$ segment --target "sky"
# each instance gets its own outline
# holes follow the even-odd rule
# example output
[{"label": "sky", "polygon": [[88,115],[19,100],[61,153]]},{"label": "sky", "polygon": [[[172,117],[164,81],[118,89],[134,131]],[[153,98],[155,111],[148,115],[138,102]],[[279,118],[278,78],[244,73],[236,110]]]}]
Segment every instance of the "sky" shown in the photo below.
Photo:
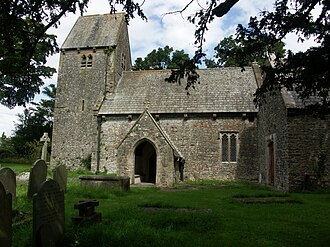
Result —
[{"label": "sky", "polygon": [[[183,50],[191,55],[195,52],[194,39],[195,26],[187,21],[187,17],[205,5],[206,0],[195,1],[181,14],[164,14],[175,11],[180,10],[191,0],[169,0],[163,1],[150,0],[140,1],[144,3],[142,7],[149,20],[146,22],[137,17],[131,20],[129,24],[129,35],[133,63],[137,57],[144,57],[154,49],[168,45],[176,50]],[[204,47],[206,53],[210,59],[213,54],[213,48],[218,44],[221,39],[235,33],[236,26],[240,23],[244,25],[247,24],[250,16],[257,16],[261,11],[273,9],[274,0],[241,0],[222,18],[216,18],[209,26]],[[0,134],[5,133],[6,136],[10,136],[15,127],[15,122],[18,123],[17,113],[23,113],[24,107],[17,107],[10,109],[0,104]],[[57,35],[57,42],[60,48],[80,13],[74,14],[70,14],[61,19],[60,24],[57,29],[53,28],[47,32]],[[101,14],[109,13],[110,11],[108,0],[91,0],[84,15]],[[285,41],[287,49],[291,49],[292,51],[305,50],[315,43],[312,41],[297,44],[295,35],[290,35]],[[57,69],[59,61],[59,53],[48,58],[48,65]],[[57,73],[50,79],[45,80],[45,87],[51,83],[56,84],[57,78]],[[40,100],[44,95],[37,95],[34,101]],[[120,11],[120,5],[117,10]]]}]

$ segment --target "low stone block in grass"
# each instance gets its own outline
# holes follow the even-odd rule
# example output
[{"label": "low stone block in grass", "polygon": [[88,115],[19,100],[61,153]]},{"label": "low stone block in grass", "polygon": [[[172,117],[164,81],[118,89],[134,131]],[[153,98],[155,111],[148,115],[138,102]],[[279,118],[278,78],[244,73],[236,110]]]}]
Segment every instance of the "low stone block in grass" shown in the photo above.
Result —
[{"label": "low stone block in grass", "polygon": [[130,178],[127,176],[110,176],[90,175],[84,175],[86,176],[81,176],[79,177],[80,183],[82,186],[87,187],[101,189],[118,189],[121,191],[128,191],[130,188]]}]

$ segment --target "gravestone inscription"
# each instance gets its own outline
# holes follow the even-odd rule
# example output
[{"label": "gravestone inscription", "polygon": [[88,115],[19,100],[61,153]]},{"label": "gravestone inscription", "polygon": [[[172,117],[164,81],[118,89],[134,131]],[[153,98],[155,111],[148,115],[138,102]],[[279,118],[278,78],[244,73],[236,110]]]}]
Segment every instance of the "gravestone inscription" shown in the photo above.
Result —
[{"label": "gravestone inscription", "polygon": [[47,174],[47,166],[44,160],[37,160],[33,165],[31,169],[30,170],[29,182],[28,186],[28,190],[27,194],[28,198],[32,198],[34,194],[38,192],[42,183],[46,180]]},{"label": "gravestone inscription", "polygon": [[58,183],[54,180],[49,180],[42,183],[41,187],[38,193],[33,196],[33,247],[46,246],[57,246],[59,247],[63,245],[64,229],[64,222],[65,218],[64,213],[64,192],[60,190]]},{"label": "gravestone inscription", "polygon": [[11,169],[9,168],[1,168],[0,171],[0,181],[3,185],[6,191],[6,193],[10,193],[12,196],[12,202],[13,204],[16,200],[16,176],[15,172]]},{"label": "gravestone inscription", "polygon": [[67,181],[67,170],[65,166],[66,165],[60,165],[56,167],[53,172],[53,179],[58,182],[59,185],[61,190],[65,192],[66,191]]},{"label": "gravestone inscription", "polygon": [[0,181],[0,246],[3,247],[10,247],[12,243],[12,195],[9,193],[7,193],[2,183]]}]

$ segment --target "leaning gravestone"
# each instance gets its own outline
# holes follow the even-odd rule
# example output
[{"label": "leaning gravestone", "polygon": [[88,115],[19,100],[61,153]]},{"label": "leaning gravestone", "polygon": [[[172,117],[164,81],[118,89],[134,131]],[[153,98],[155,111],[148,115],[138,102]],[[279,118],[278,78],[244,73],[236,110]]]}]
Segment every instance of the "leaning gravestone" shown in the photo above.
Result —
[{"label": "leaning gravestone", "polygon": [[53,172],[53,179],[58,182],[59,185],[61,190],[65,192],[66,191],[67,181],[67,170],[65,166],[66,165],[60,165],[56,167]]},{"label": "leaning gravestone", "polygon": [[29,182],[28,186],[28,190],[27,194],[28,198],[32,198],[34,194],[38,192],[42,183],[46,180],[47,174],[47,166],[44,160],[37,160],[33,165],[31,169],[30,170]]},{"label": "leaning gravestone", "polygon": [[6,191],[2,183],[0,181],[0,246],[3,247],[10,247],[12,242],[12,197],[10,193],[6,193]]},{"label": "leaning gravestone", "polygon": [[0,181],[3,185],[6,191],[6,193],[10,193],[12,196],[12,202],[13,204],[16,200],[16,176],[15,172],[11,169],[9,168],[1,168],[0,171]]},{"label": "leaning gravestone", "polygon": [[64,231],[64,192],[60,190],[60,188],[57,182],[53,180],[49,180],[42,183],[41,187],[37,194],[33,196],[33,247],[46,246],[59,247],[63,245]]}]

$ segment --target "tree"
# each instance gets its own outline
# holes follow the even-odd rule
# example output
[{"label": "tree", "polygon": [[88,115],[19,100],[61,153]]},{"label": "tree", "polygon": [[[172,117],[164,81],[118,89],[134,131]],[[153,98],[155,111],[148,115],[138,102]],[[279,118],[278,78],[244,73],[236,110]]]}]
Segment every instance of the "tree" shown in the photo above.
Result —
[{"label": "tree", "polygon": [[[312,37],[318,43],[318,47],[311,47],[307,51],[295,53],[288,51],[288,55],[283,59],[279,56],[272,62],[272,66],[261,65],[261,68],[264,73],[264,81],[262,86],[257,90],[255,103],[258,105],[264,103],[266,93],[275,89],[278,90],[282,88],[296,91],[300,99],[309,107],[318,112],[329,112],[330,104],[329,51],[330,53],[330,26],[329,17],[330,5],[329,1],[321,0],[275,0],[274,11],[262,11],[259,17],[251,17],[247,27],[238,24],[235,40],[241,47],[236,55],[239,59],[241,68],[244,69],[244,65],[252,61],[257,57],[264,56],[270,53],[275,45],[283,40],[289,34],[294,33],[298,35],[298,41],[302,42]],[[170,82],[179,82],[186,74],[187,88],[197,83],[199,78],[196,72],[194,64],[198,64],[205,55],[202,49],[203,43],[205,40],[204,36],[208,25],[215,17],[220,17],[227,13],[239,0],[226,0],[218,6],[216,0],[212,0],[208,2],[208,7],[196,12],[189,20],[196,24],[195,41],[197,48],[195,55],[188,66],[178,71],[173,71],[167,80]],[[317,6],[321,9],[318,13],[313,11]],[[314,99],[311,105],[310,97]]]},{"label": "tree", "polygon": [[[0,74],[0,103],[9,107],[13,107],[17,105],[24,105],[32,100],[35,94],[40,92],[40,87],[44,84],[43,78],[50,78],[56,69],[45,66],[47,57],[59,51],[55,36],[47,33],[50,27],[57,27],[61,18],[68,13],[74,13],[79,10],[82,15],[88,4],[89,0],[38,0],[34,1],[24,0],[5,0],[0,3]],[[136,14],[144,20],[147,19],[142,10],[143,1],[141,5],[132,0],[108,0],[111,11],[109,13],[115,13],[119,4],[126,13],[126,21],[128,22]],[[225,0],[226,8],[239,0]],[[215,0],[211,0],[212,4],[218,2]],[[216,8],[213,12],[219,14]]]},{"label": "tree", "polygon": [[[318,43],[318,47],[311,47],[307,51],[294,53],[290,50],[285,60],[278,56],[272,62],[274,66],[268,66],[262,65],[261,67],[264,72],[264,81],[262,86],[257,90],[255,103],[260,104],[264,103],[265,97],[265,93],[275,89],[287,88],[289,90],[295,90],[298,94],[301,100],[314,110],[324,112],[329,111],[330,103],[329,52],[330,54],[330,22],[328,21],[330,8],[330,1],[316,0],[307,1],[301,0],[276,0],[274,11],[270,12],[265,11],[261,12],[260,19],[256,17],[251,17],[247,27],[240,24],[237,28],[236,41],[244,45],[240,53],[241,61],[241,65],[250,60],[256,54],[261,52],[265,53],[269,52],[269,48],[286,37],[290,33],[296,33],[300,42],[302,42],[309,38],[313,38]],[[317,15],[312,13],[317,5],[321,9]],[[314,99],[311,105],[310,97]]]},{"label": "tree", "polygon": [[[328,70],[329,66],[329,9],[329,1],[323,0],[276,0],[274,12],[261,11],[260,19],[252,17],[247,27],[239,24],[235,40],[244,47],[239,53],[241,66],[254,59],[257,54],[269,52],[269,48],[285,38],[290,33],[298,33],[300,42],[313,36],[318,43],[319,47],[312,47],[308,51],[295,54],[289,51],[285,61],[277,57],[273,67],[261,67],[265,72],[265,78],[263,86],[256,92],[257,103],[261,103],[264,93],[276,87],[285,87],[290,90],[295,89],[303,100],[316,95],[321,99],[316,107],[329,108],[330,101],[329,97],[330,83]],[[58,50],[54,36],[46,33],[49,27],[56,25],[63,15],[70,12],[75,12],[78,8],[82,13],[89,0],[34,1],[22,0],[11,1],[5,0],[0,5],[1,34],[0,39],[0,102],[9,106],[20,105],[30,101],[43,83],[40,76],[49,77],[55,70],[44,66],[46,57]],[[204,57],[203,46],[208,26],[216,17],[221,17],[230,11],[239,0],[208,0],[206,8],[201,7],[187,20],[196,25],[195,34],[195,44],[197,48],[194,56],[179,69],[173,70],[171,75],[165,80],[171,82],[179,82],[185,75],[187,83],[186,89],[198,82],[199,77],[196,69]],[[118,3],[126,13],[126,20],[129,21],[136,14],[143,19],[147,19],[141,7],[145,1],[140,5],[132,0],[108,0],[112,13],[116,12]],[[187,7],[198,0],[189,0],[184,8],[165,14],[181,13],[185,11]],[[312,13],[316,6],[320,6],[321,10],[315,17]],[[14,69],[8,68],[10,64]]]},{"label": "tree", "polygon": [[[243,59],[241,51],[245,48],[243,44],[238,42],[231,34],[229,37],[226,37],[220,41],[218,45],[214,48],[215,52],[214,56],[215,60],[209,59],[205,59],[205,63],[208,68],[221,67],[245,66],[250,66],[252,62],[256,62],[260,65],[265,65],[268,59],[267,57],[267,53],[261,50],[261,52],[255,53],[253,58],[250,60]],[[279,41],[272,46],[268,47],[268,52],[275,54],[278,58],[283,58],[285,54],[285,50],[284,48],[285,44],[281,41]]]},{"label": "tree", "polygon": [[47,99],[43,99],[38,103],[33,103],[33,107],[27,108],[24,110],[23,114],[18,114],[19,122],[16,124],[13,137],[11,137],[11,141],[17,153],[23,156],[28,156],[35,151],[34,149],[36,145],[33,145],[33,143],[39,142],[40,138],[44,132],[47,132],[51,138],[52,133],[53,121],[53,115],[55,103],[56,88],[54,83],[43,89],[43,93],[49,98]]},{"label": "tree", "polygon": [[173,48],[168,46],[163,47],[165,48],[158,48],[157,50],[155,49],[148,54],[147,55],[144,59],[140,58],[140,57],[135,60],[135,63],[133,67],[134,70],[146,70],[153,69],[151,70],[168,69],[178,69],[184,66],[185,62],[189,61],[190,60],[189,55],[184,52],[184,50],[179,50],[173,51]]},{"label": "tree", "polygon": [[45,66],[47,57],[59,51],[55,36],[47,33],[49,28],[57,25],[61,17],[70,12],[74,13],[79,9],[82,13],[88,2],[88,0],[53,1],[49,0],[39,0],[35,1],[21,0],[12,1],[10,0],[3,0],[0,5],[0,34],[0,103],[10,107],[17,105],[24,105],[32,99],[36,93],[39,93],[40,88],[43,84],[43,78],[50,78],[56,69]]},{"label": "tree", "polygon": [[8,157],[13,157],[15,154],[15,150],[10,139],[4,134],[6,133],[2,133],[2,136],[0,138],[0,160],[3,159],[10,158]]},{"label": "tree", "polygon": [[[55,105],[56,91],[56,87],[54,84],[50,84],[49,86],[44,88],[42,92],[49,99],[41,99],[39,103],[36,103],[32,102],[32,104],[37,108],[31,108],[31,109],[34,113],[34,114],[39,116],[39,118],[43,119],[43,121],[44,125],[48,125],[48,126],[52,127],[53,123],[53,117]],[[52,131],[48,132],[51,134]]]},{"label": "tree", "polygon": [[[55,73],[55,69],[45,65],[47,57],[59,51],[55,35],[47,33],[50,27],[57,27],[61,18],[69,13],[75,13],[79,10],[82,15],[88,4],[89,0],[37,0],[33,1],[27,0],[3,0],[0,4],[0,98],[0,103],[9,107],[13,107],[17,105],[24,105],[32,100],[35,94],[40,92],[40,88],[44,83],[42,78],[49,78]],[[134,12],[137,11],[139,16],[145,18],[140,6],[132,1],[109,0],[112,12],[114,12],[116,3],[121,4],[126,12],[126,21],[134,17]]]}]

